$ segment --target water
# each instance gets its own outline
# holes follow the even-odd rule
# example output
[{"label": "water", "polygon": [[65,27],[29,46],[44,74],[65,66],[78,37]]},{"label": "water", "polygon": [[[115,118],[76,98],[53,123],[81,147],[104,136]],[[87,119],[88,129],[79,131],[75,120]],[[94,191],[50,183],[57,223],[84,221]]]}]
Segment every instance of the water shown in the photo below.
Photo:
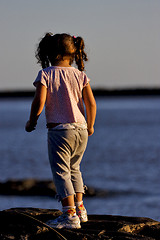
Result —
[{"label": "water", "polygon": [[[89,214],[106,214],[149,217],[160,221],[160,179],[159,175],[160,165],[159,161],[160,155],[160,98],[156,97],[134,98],[124,98],[97,98],[97,105],[98,109],[94,135],[90,137],[87,149],[81,167],[83,174],[85,183],[90,186],[103,189],[108,190],[109,194],[105,197],[99,197],[85,198],[85,204]],[[10,179],[15,179],[34,178],[44,180],[52,179],[52,176],[48,160],[47,152],[45,120],[43,112],[38,122],[37,131],[27,134],[24,130],[24,126],[29,114],[31,99],[0,99],[0,154],[1,158],[0,175],[0,182]],[[16,207],[60,208],[60,204],[54,199],[47,197],[38,197],[0,196],[0,210]]]}]

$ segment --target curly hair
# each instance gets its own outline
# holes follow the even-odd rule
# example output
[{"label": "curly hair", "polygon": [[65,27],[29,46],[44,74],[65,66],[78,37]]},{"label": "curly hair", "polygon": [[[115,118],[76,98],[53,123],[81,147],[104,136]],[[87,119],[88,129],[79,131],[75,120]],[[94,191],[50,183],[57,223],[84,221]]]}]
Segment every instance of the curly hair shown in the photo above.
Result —
[{"label": "curly hair", "polygon": [[84,70],[84,61],[88,61],[87,55],[84,50],[85,46],[84,41],[81,37],[73,37],[75,48],[76,46],[75,57],[75,61],[77,65],[79,70],[82,71]]},{"label": "curly hair", "polygon": [[36,62],[38,63],[43,67],[41,68],[46,68],[50,66],[51,65],[55,65],[56,62],[64,59],[65,55],[66,56],[70,58],[70,64],[71,64],[75,61],[76,65],[77,65],[79,70],[82,71],[84,70],[84,61],[88,61],[87,55],[84,50],[85,46],[84,41],[81,37],[76,37],[65,33],[52,35],[54,34],[49,32],[45,34],[45,35],[40,41],[37,47],[36,53],[35,55],[38,61]]}]

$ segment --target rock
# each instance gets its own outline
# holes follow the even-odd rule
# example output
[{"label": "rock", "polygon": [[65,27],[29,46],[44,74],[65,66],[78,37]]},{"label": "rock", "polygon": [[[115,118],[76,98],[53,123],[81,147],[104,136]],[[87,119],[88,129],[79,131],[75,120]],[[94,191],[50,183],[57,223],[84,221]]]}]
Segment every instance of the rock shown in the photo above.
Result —
[{"label": "rock", "polygon": [[26,179],[22,180],[8,180],[7,182],[1,183],[0,184],[0,191],[1,195],[20,195],[24,196],[27,195],[31,196],[35,195],[42,196],[42,195],[47,196],[53,196],[56,194],[56,190],[54,185],[52,181],[41,181],[33,179]]},{"label": "rock", "polygon": [[[54,197],[56,194],[56,189],[54,183],[50,180],[46,180],[42,181],[34,179],[25,179],[23,180],[9,180],[3,183],[0,183],[0,194],[3,195],[10,195],[29,196],[49,196]],[[108,191],[100,190],[101,189],[96,189],[92,187],[88,187],[87,191],[86,189],[86,195],[84,195],[88,197],[97,196],[104,196],[108,195]]]},{"label": "rock", "polygon": [[49,220],[53,219],[62,214],[59,210],[27,208],[16,208],[14,209],[5,210],[0,212],[0,240],[7,240],[11,239],[20,240],[51,240],[56,239],[89,240],[93,239],[100,240],[98,239],[119,240],[128,240],[132,239],[139,240],[160,240],[160,222],[158,222],[148,218],[118,216],[106,215],[89,215],[89,221],[85,223],[81,224],[81,229],[56,229],[50,228],[44,223]]}]

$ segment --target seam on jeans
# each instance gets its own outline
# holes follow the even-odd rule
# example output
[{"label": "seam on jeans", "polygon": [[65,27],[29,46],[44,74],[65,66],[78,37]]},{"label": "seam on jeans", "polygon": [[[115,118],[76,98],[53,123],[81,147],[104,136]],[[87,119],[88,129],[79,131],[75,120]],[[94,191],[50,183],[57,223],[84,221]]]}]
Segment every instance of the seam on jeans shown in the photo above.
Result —
[{"label": "seam on jeans", "polygon": [[79,134],[80,130],[79,132],[80,129],[76,129],[76,141],[75,145],[74,154],[75,156],[75,151],[76,153],[77,149],[80,145],[80,132]]}]

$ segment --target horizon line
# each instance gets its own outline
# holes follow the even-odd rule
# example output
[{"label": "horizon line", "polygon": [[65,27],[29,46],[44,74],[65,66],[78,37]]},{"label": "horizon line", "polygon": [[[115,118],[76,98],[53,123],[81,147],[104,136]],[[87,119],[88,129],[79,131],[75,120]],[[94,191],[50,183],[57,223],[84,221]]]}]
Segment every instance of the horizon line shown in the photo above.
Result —
[{"label": "horizon line", "polygon": [[[135,96],[152,96],[150,95],[156,96],[160,96],[160,88],[156,87],[150,87],[152,88],[147,87],[143,87],[123,88],[103,88],[99,87],[97,88],[93,88],[93,94],[96,96]],[[35,90],[27,89],[22,89],[18,90],[0,90],[0,98],[11,97],[33,97],[35,92]]]}]

